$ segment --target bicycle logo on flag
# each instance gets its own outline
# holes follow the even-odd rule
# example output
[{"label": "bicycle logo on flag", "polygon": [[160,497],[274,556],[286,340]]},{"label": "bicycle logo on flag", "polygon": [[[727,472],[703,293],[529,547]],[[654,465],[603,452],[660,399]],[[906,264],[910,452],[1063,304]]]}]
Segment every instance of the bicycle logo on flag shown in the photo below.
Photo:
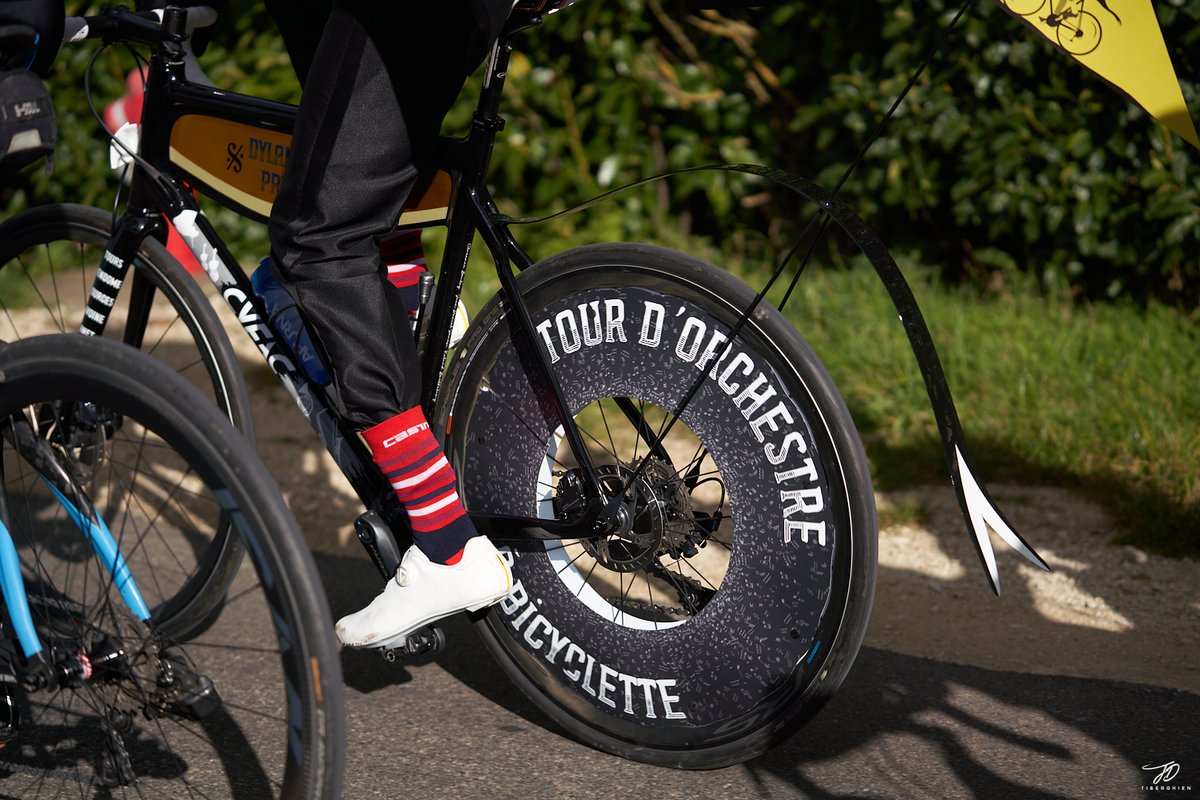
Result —
[{"label": "bicycle logo on flag", "polygon": [[[1054,29],[1058,44],[1071,55],[1080,56],[1092,53],[1099,47],[1103,33],[1099,18],[1084,9],[1086,0],[1000,0],[1014,14],[1025,17],[1034,17],[1046,26]],[[1104,0],[1096,0],[1120,25],[1121,19]],[[1049,4],[1049,12],[1045,17],[1038,14]]]}]

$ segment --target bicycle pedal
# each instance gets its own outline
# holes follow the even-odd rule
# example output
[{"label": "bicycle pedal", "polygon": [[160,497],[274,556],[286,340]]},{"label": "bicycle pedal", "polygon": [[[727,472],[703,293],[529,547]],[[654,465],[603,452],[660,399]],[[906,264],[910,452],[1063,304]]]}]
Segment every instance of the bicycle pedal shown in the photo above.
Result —
[{"label": "bicycle pedal", "polygon": [[430,625],[417,630],[408,636],[404,643],[398,647],[381,649],[382,658],[389,663],[395,663],[401,660],[410,660],[422,657],[429,657],[441,652],[446,646],[446,637],[442,627],[435,625]]}]

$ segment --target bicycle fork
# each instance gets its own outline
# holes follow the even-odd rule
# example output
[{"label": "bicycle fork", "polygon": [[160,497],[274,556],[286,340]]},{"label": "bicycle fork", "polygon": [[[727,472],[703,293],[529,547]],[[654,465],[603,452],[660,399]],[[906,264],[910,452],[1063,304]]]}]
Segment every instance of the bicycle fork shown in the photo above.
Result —
[{"label": "bicycle fork", "polygon": [[[52,645],[48,654],[35,626],[18,553],[9,525],[11,519],[5,493],[0,490],[0,588],[25,666],[23,674],[16,675],[16,653],[9,660],[9,668],[0,675],[0,748],[17,737],[21,720],[15,694],[18,683],[33,691],[80,685],[96,677],[110,675],[123,669],[129,656],[122,644],[105,636],[96,637],[87,652],[55,653]],[[28,462],[76,527],[82,532],[110,576],[130,614],[140,623],[148,623],[151,614],[130,572],[115,538],[81,487],[59,461],[28,420],[17,416],[4,428],[4,439]],[[107,718],[104,722],[106,739],[97,774],[105,785],[127,785],[137,782],[121,737]],[[70,607],[46,612],[73,615]],[[3,482],[3,467],[0,461],[0,486]],[[70,618],[67,625],[79,623]]]},{"label": "bicycle fork", "polygon": [[[127,215],[120,220],[105,250],[90,292],[79,332],[90,337],[103,335],[109,317],[143,240],[147,237],[163,229],[163,223],[159,217]],[[154,287],[135,270],[129,309],[129,323],[126,327],[125,343],[140,348],[142,333],[152,305]]]}]

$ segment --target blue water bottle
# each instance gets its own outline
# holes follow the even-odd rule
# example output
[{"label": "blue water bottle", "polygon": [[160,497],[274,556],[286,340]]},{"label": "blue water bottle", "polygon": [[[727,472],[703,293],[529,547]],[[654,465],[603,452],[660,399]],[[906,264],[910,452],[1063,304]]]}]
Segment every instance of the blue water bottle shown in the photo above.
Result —
[{"label": "blue water bottle", "polygon": [[302,321],[293,299],[274,277],[270,267],[270,257],[265,257],[251,276],[252,289],[263,301],[267,310],[271,327],[297,357],[303,370],[311,381],[319,385],[328,385],[331,380]]}]

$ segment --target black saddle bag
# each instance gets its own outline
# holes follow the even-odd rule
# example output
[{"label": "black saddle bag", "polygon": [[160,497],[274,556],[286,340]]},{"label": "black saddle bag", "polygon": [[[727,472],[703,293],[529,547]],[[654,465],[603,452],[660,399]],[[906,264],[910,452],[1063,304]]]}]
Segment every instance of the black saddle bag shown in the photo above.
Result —
[{"label": "black saddle bag", "polygon": [[8,175],[41,158],[52,156],[57,139],[57,127],[54,109],[47,87],[36,74],[22,70],[0,71],[0,175]]}]

